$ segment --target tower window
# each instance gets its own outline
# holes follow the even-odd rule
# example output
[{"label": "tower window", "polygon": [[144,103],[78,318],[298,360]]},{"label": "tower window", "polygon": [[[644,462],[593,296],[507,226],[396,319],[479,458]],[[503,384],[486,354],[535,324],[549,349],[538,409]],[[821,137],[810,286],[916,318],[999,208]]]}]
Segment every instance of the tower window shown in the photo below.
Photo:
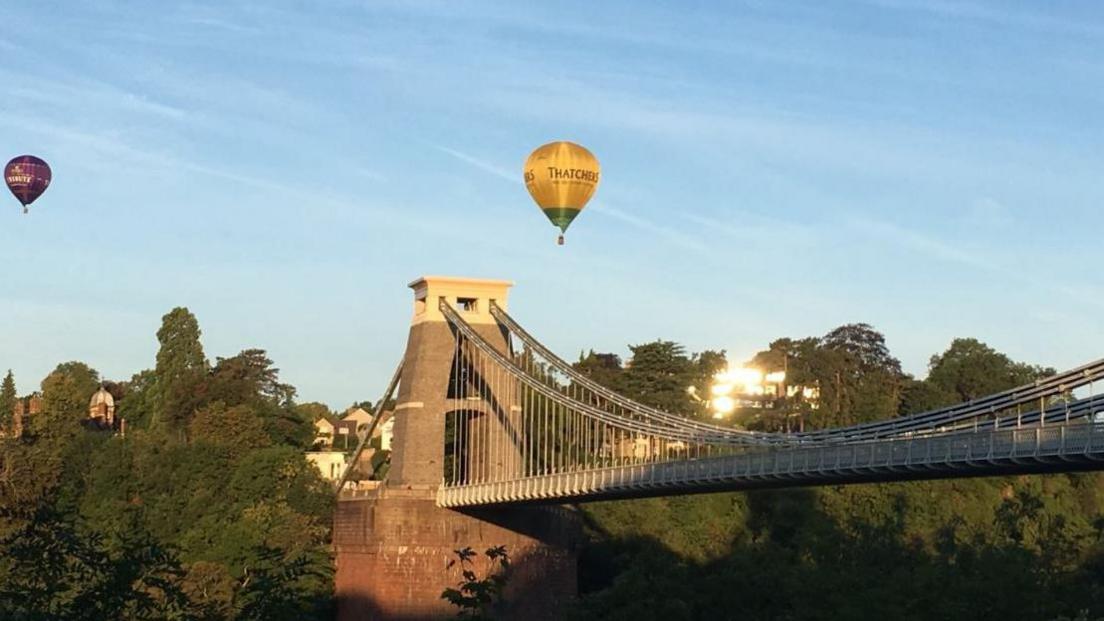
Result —
[{"label": "tower window", "polygon": [[460,310],[466,312],[478,312],[477,298],[469,298],[457,297],[457,305]]}]

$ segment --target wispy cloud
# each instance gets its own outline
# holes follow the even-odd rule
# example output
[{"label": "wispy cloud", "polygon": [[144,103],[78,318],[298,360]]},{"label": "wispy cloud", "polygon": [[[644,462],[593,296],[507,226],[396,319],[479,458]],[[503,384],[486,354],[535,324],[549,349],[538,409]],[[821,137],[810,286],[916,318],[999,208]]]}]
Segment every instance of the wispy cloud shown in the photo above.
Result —
[{"label": "wispy cloud", "polygon": [[957,246],[889,222],[862,217],[854,217],[849,221],[853,228],[868,237],[880,240],[894,246],[905,248],[939,260],[958,264],[986,271],[1003,272],[1005,271],[988,258],[969,252]]},{"label": "wispy cloud", "polygon": [[[988,6],[970,2],[961,2],[937,0],[864,0],[865,4],[891,9],[926,14],[944,19],[959,20],[969,20],[1007,26],[1011,26],[1037,30],[1094,36],[1104,35],[1104,29],[1096,23],[1086,20],[1077,21],[1060,18],[1048,12],[1038,12],[1020,11],[1004,3]],[[1036,5],[1046,10],[1046,3]]]},{"label": "wispy cloud", "polygon": [[182,120],[188,115],[184,109],[153,100],[147,97],[105,83],[85,79],[61,81],[38,77],[30,80],[28,75],[0,69],[0,80],[13,85],[8,92],[7,98],[40,104],[45,104],[61,109],[70,110],[78,106],[86,110],[92,107],[100,107],[118,112],[146,114],[169,120]]},{"label": "wispy cloud", "polygon": [[1049,275],[1043,277],[1010,267],[991,257],[917,231],[884,221],[861,217],[854,217],[849,220],[850,227],[875,241],[892,246],[905,248],[940,261],[956,264],[998,276],[1005,281],[1022,283],[1042,292],[1072,299],[1099,308],[1104,308],[1104,288],[1071,284],[1058,280],[1062,275]]},{"label": "wispy cloud", "polygon": [[461,151],[448,147],[440,145],[431,145],[436,149],[457,159],[503,180],[515,184],[521,184],[522,182],[520,173],[512,174],[503,167]]},{"label": "wispy cloud", "polygon": [[674,245],[706,255],[715,256],[713,249],[699,237],[693,236],[674,229],[669,226],[660,224],[640,216],[612,206],[602,200],[594,200],[591,208],[595,212],[629,224],[639,229],[653,234]]},{"label": "wispy cloud", "polygon": [[1014,223],[1015,219],[1007,205],[991,197],[983,197],[972,202],[964,212],[963,221],[974,227],[985,229],[1005,228]]},{"label": "wispy cloud", "polygon": [[180,23],[218,30],[226,31],[237,34],[256,34],[262,32],[261,27],[245,24],[227,17],[226,5],[221,5],[214,10],[196,5],[183,5],[178,7],[174,19]]},{"label": "wispy cloud", "polygon": [[780,238],[785,239],[790,243],[809,240],[817,232],[810,226],[733,209],[726,209],[724,219],[691,212],[679,212],[678,216],[690,222],[704,232],[718,233],[743,242],[763,240],[774,245]]}]

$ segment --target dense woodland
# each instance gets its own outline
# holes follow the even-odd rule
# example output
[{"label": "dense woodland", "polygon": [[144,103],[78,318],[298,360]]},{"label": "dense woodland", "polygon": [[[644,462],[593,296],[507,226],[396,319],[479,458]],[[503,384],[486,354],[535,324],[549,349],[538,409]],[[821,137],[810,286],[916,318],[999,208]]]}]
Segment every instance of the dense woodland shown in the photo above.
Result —
[{"label": "dense woodland", "polygon": [[[295,389],[281,382],[265,352],[253,349],[210,363],[203,352],[197,319],[185,309],[178,308],[167,314],[157,335],[160,345],[154,368],[135,375],[130,381],[106,386],[118,399],[118,415],[128,420],[126,436],[86,428],[88,402],[103,380],[96,371],[77,361],[61,364],[41,382],[42,411],[33,416],[23,438],[4,440],[0,478],[0,619],[229,619],[250,620],[327,618],[331,615],[332,561],[328,545],[334,495],[302,455],[313,439],[312,417],[294,404]],[[3,411],[15,395],[5,382]]]},{"label": "dense woodland", "polygon": [[[328,548],[333,492],[302,457],[312,440],[312,419],[329,410],[318,404],[295,404],[295,389],[283,383],[264,351],[252,349],[210,363],[201,347],[199,323],[185,308],[164,316],[155,365],[124,382],[107,382],[83,362],[61,363],[40,385],[42,407],[22,437],[0,440],[0,619],[320,619],[332,617],[332,559]],[[1088,474],[942,481],[690,496],[588,504],[583,507],[587,536],[580,563],[580,598],[572,613],[579,619],[962,619],[1043,620],[1104,615],[1104,478]],[[818,338],[778,339],[750,362],[766,371],[785,369],[791,383],[820,387],[818,403],[797,400],[777,409],[736,414],[736,423],[772,431],[797,424],[807,429],[899,416],[976,397],[1040,378],[1053,370],[1015,362],[974,339],[959,339],[933,358],[923,381],[905,375],[876,330],[855,323]],[[631,397],[691,417],[707,415],[685,388],[703,385],[728,362],[723,352],[688,353],[674,342],[658,341],[632,347],[628,365],[612,354],[586,353],[576,366],[594,379]],[[115,397],[128,424],[126,436],[85,426],[89,397],[103,383]],[[17,391],[10,373],[0,386],[0,427],[8,427]]]},{"label": "dense woodland", "polygon": [[[1104,478],[1094,473],[848,486],[660,498],[585,505],[590,540],[583,551],[578,618],[629,619],[957,619],[1044,620],[1062,618],[1097,618],[1104,610]],[[839,425],[909,414],[978,397],[1031,381],[1054,371],[1016,362],[973,339],[959,339],[933,358],[924,381],[906,376],[878,333],[865,324],[843,326],[820,338],[778,339],[752,361],[767,372],[786,368],[792,382],[820,386],[820,408],[799,403],[785,409],[804,410],[806,428]],[[609,355],[587,354],[577,366],[626,395],[691,416],[702,416],[702,407],[687,396],[684,386],[701,385],[722,362],[718,352],[689,355],[673,342],[655,342],[634,347],[628,368]],[[779,429],[785,422],[765,414],[745,421],[752,427]]]}]

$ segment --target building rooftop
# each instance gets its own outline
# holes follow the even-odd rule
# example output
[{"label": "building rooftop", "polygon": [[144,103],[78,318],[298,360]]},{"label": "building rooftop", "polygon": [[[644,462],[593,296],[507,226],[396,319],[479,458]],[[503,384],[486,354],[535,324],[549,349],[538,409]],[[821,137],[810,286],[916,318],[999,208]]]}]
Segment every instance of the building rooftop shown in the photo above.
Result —
[{"label": "building rooftop", "polygon": [[115,405],[113,396],[102,386],[92,397],[89,406],[90,408],[102,405],[106,405],[109,407],[114,407]]}]

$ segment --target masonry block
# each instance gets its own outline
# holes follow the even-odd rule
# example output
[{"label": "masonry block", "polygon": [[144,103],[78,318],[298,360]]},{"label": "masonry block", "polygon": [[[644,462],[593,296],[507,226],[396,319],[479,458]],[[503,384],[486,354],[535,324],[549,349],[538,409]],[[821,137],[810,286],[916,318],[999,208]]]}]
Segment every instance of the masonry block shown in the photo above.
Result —
[{"label": "masonry block", "polygon": [[338,504],[335,521],[334,542],[337,556],[336,595],[339,621],[366,619],[397,620],[454,618],[458,610],[439,597],[446,587],[455,587],[461,577],[454,550],[470,547],[481,555],[475,571],[482,577],[489,569],[483,551],[492,546],[506,546],[512,562],[502,605],[494,611],[496,618],[538,620],[561,618],[565,606],[575,598],[577,586],[577,543],[580,539],[580,522],[571,510],[559,507],[523,507],[464,513],[436,506],[430,490],[384,490],[379,498],[342,500]]}]

